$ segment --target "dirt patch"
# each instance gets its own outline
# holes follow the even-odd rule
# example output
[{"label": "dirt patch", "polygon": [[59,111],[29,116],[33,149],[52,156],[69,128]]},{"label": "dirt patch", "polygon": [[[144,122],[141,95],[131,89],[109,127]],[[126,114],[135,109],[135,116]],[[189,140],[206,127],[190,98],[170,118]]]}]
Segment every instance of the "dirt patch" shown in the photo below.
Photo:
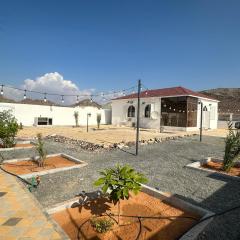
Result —
[{"label": "dirt patch", "polygon": [[[72,240],[83,239],[88,240],[92,239],[107,240],[111,239],[112,240],[131,240],[136,239],[139,233],[139,240],[148,239],[154,240],[155,239],[173,240],[177,238],[191,227],[200,217],[196,215],[179,209],[167,204],[162,201],[147,194],[141,192],[137,196],[133,196],[128,200],[121,201],[121,214],[131,216],[141,216],[164,217],[161,219],[153,219],[141,218],[141,228],[140,226],[139,219],[134,217],[120,217],[120,226],[115,223],[112,230],[106,233],[97,233],[91,225],[89,219],[95,215],[106,214],[106,212],[117,213],[117,206],[115,206],[106,199],[102,198],[94,201],[83,207],[70,208],[51,215],[54,219],[64,230]],[[191,217],[189,218],[182,218],[184,217]]]},{"label": "dirt patch", "polygon": [[217,171],[218,172],[224,173],[232,176],[236,176],[240,177],[240,169],[239,165],[237,166],[233,166],[230,170],[229,172],[226,172],[222,170],[223,164],[220,162],[216,162],[210,161],[206,164],[202,165],[203,168],[205,168]]},{"label": "dirt patch", "polygon": [[[32,147],[35,145],[31,144],[18,144],[14,145],[14,148],[19,147],[24,147],[22,148],[27,147]],[[0,147],[0,148],[4,148],[1,144]]]},{"label": "dirt patch", "polygon": [[38,167],[38,165],[36,161],[32,160],[28,160],[15,162],[9,163],[4,163],[2,167],[6,170],[12,173],[20,175],[22,174],[26,174],[34,172],[38,172],[52,169],[66,167],[72,166],[78,164],[80,164],[79,163],[69,160],[68,159],[61,156],[56,156],[54,157],[50,157],[46,158],[44,167]]}]

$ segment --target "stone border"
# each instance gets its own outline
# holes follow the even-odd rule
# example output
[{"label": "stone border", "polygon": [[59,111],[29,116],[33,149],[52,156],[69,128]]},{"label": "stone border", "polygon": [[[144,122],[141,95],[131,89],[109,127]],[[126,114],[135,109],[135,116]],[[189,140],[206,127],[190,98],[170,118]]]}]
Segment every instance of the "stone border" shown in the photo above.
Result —
[{"label": "stone border", "polygon": [[[47,157],[51,157],[60,156],[65,158],[71,161],[78,163],[78,165],[71,166],[67,167],[63,167],[59,168],[46,170],[42,171],[19,175],[20,177],[25,179],[33,177],[38,176],[55,173],[57,172],[69,170],[79,168],[81,168],[89,164],[85,162],[69,155],[64,153],[58,153],[56,154],[52,154],[45,156]],[[29,161],[34,159],[32,158],[22,158],[20,159],[16,159],[4,160],[3,163],[12,163],[22,161]]]},{"label": "stone border", "polygon": [[[214,213],[208,210],[204,209],[200,207],[187,202],[183,200],[172,194],[160,191],[146,185],[142,185],[142,189],[141,191],[152,196],[164,201],[166,203],[173,206],[186,211],[193,212],[201,216],[202,218],[200,219],[203,219],[210,216],[214,214]],[[198,236],[204,229],[212,220],[212,218],[209,219],[205,221],[204,221],[197,225],[192,228],[179,239],[180,240],[193,240],[197,239]],[[46,209],[46,212],[50,215],[63,210],[70,208],[73,203],[79,200],[79,196],[70,200],[57,204],[50,208]]]},{"label": "stone border", "polygon": [[28,146],[24,147],[25,146],[19,147],[4,148],[0,148],[0,152],[7,151],[18,150],[25,149],[29,149],[35,147],[34,145],[36,144],[34,142],[29,140],[24,140],[26,141],[17,141],[17,144],[32,144],[32,146]]},{"label": "stone border", "polygon": [[198,171],[212,173],[216,174],[220,176],[228,178],[234,180],[239,180],[240,182],[240,177],[236,176],[233,176],[223,172],[219,172],[211,169],[201,167],[203,166],[201,165],[208,163],[209,161],[216,162],[220,163],[224,161],[221,159],[217,159],[212,157],[208,157],[208,158],[201,161],[194,162],[187,165],[185,166],[188,168],[190,168]]}]

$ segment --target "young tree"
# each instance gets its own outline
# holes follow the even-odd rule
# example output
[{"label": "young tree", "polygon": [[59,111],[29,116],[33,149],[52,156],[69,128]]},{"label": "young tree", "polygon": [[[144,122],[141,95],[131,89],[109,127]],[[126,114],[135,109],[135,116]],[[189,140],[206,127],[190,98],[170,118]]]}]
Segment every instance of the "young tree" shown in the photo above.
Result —
[{"label": "young tree", "polygon": [[109,192],[109,198],[113,203],[114,205],[118,204],[118,223],[119,225],[120,211],[120,201],[125,199],[129,199],[130,195],[130,192],[133,192],[136,196],[141,189],[141,183],[145,183],[147,182],[147,178],[145,178],[143,174],[137,172],[131,167],[127,165],[124,166],[118,165],[116,167],[112,168],[108,168],[103,171],[100,172],[101,177],[93,184],[96,186],[102,186],[102,189],[103,193]]},{"label": "young tree", "polygon": [[98,113],[97,116],[97,120],[98,130],[100,128],[101,118],[101,113]]},{"label": "young tree", "polygon": [[228,172],[231,169],[235,162],[236,161],[240,158],[240,132],[238,131],[234,132],[232,128],[232,121],[231,123],[230,121],[228,125],[229,133],[225,140],[225,151],[223,163],[223,170]]},{"label": "young tree", "polygon": [[74,112],[75,124],[77,128],[79,125],[79,112],[77,111]]},{"label": "young tree", "polygon": [[0,112],[0,138],[2,142],[2,146],[5,148],[13,147],[16,143],[15,142],[15,138],[17,134],[19,127],[16,119],[13,115],[11,110],[5,110]]},{"label": "young tree", "polygon": [[37,140],[36,149],[39,155],[38,164],[39,167],[44,167],[44,163],[46,158],[47,153],[45,149],[44,148],[44,143],[42,138],[42,134],[40,133],[38,133],[37,136]]}]

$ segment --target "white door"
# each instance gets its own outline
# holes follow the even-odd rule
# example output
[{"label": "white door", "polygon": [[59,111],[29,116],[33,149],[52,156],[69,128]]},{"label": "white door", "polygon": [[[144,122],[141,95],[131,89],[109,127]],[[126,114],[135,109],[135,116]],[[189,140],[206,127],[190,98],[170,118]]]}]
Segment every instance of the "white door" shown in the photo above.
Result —
[{"label": "white door", "polygon": [[210,129],[210,111],[203,111],[203,129]]}]

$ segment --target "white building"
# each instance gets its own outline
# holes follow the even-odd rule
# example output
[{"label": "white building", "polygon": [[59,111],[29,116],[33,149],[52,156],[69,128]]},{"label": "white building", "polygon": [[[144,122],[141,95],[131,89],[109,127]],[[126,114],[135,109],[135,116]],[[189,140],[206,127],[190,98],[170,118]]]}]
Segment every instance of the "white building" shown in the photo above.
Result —
[{"label": "white building", "polygon": [[52,104],[49,102],[45,103],[40,100],[29,100],[21,103],[13,102],[0,102],[0,111],[7,110],[11,110],[13,114],[16,118],[18,122],[23,124],[23,126],[53,125],[58,126],[74,126],[75,124],[74,112],[78,112],[79,118],[79,125],[83,126],[87,125],[87,116],[89,113],[88,121],[89,125],[97,125],[97,114],[101,114],[101,124],[111,124],[111,110],[106,109],[102,109],[97,103],[91,102],[88,100],[84,100],[75,105],[71,106],[59,106]]},{"label": "white building", "polygon": [[[140,128],[160,129],[162,127],[166,130],[179,130],[188,131],[200,129],[201,113],[201,102],[203,106],[202,122],[204,129],[217,129],[218,113],[218,101],[207,96],[182,87],[174,87],[170,88],[142,91],[140,95]],[[123,96],[112,100],[112,124],[120,126],[123,125],[132,126],[136,126],[137,108],[137,94],[132,94],[127,96]]]}]

